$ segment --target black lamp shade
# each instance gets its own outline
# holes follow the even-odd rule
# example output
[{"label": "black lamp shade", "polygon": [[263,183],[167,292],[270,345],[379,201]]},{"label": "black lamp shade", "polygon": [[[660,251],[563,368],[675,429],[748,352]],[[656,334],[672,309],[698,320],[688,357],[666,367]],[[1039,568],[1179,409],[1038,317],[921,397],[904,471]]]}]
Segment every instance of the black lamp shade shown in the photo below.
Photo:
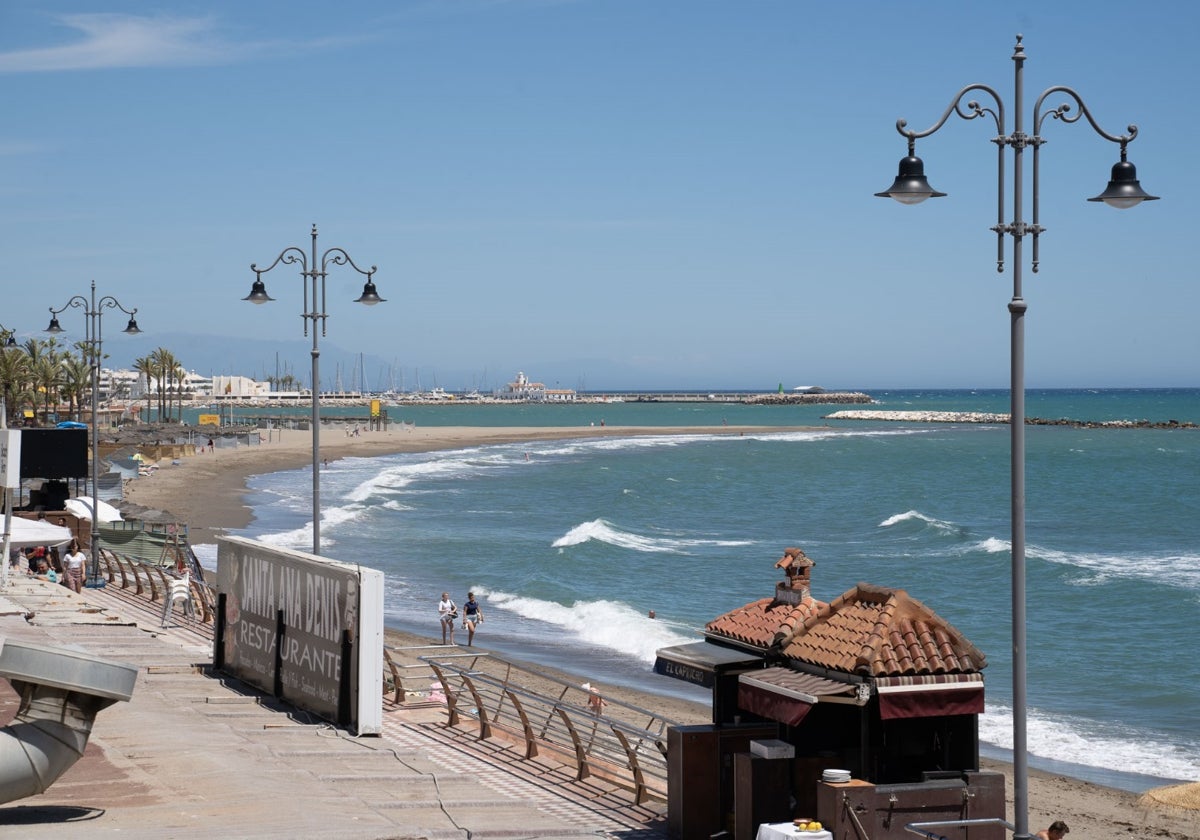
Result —
[{"label": "black lamp shade", "polygon": [[365,284],[362,294],[355,302],[370,306],[386,301],[377,294],[376,286],[372,281],[368,280]]},{"label": "black lamp shade", "polygon": [[910,155],[900,159],[898,176],[889,189],[875,194],[876,196],[892,198],[903,204],[915,204],[920,203],[931,197],[943,197],[947,194],[934,190],[929,184],[924,173],[923,161],[916,156]]},{"label": "black lamp shade", "polygon": [[51,322],[45,331],[51,333],[61,333],[63,330],[55,314],[52,316]]},{"label": "black lamp shade", "polygon": [[1117,209],[1128,209],[1144,201],[1157,200],[1159,197],[1148,194],[1141,187],[1136,174],[1136,168],[1134,164],[1125,160],[1121,160],[1112,167],[1111,179],[1104,192],[1097,196],[1087,199],[1093,202],[1103,202]]},{"label": "black lamp shade", "polygon": [[264,282],[257,278],[252,285],[251,293],[246,297],[242,299],[256,304],[260,304],[275,300],[266,293]]},{"label": "black lamp shade", "polygon": [[124,331],[126,334],[139,334],[141,331],[137,324],[135,317],[131,316],[127,326]]}]

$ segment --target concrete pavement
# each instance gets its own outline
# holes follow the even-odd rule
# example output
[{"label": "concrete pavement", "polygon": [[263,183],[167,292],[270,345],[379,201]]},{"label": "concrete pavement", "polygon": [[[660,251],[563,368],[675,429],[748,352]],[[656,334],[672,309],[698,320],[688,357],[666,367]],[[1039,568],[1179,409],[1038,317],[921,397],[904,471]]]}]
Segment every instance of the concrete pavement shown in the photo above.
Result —
[{"label": "concrete pavement", "polygon": [[[383,736],[358,738],[239,683],[211,675],[211,639],[205,626],[182,620],[160,629],[161,606],[112,586],[78,594],[56,585],[16,574],[0,595],[0,636],[59,646],[76,646],[104,659],[136,665],[140,671],[132,699],[100,711],[84,756],[44,793],[0,806],[0,836],[28,838],[213,838],[522,838],[665,838],[665,804],[632,805],[630,793],[592,778],[575,782],[575,769],[544,758],[523,759],[523,750],[499,739],[478,740],[474,724],[448,728],[444,707],[417,700],[398,706],[385,702]],[[10,722],[18,699],[6,680],[0,680],[0,724]]]}]

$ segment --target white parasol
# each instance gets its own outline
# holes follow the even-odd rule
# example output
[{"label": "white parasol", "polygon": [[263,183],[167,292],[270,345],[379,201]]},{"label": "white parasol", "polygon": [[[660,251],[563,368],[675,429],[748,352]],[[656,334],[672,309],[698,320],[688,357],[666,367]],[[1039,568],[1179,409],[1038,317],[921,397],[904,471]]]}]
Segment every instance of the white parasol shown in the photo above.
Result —
[{"label": "white parasol", "polygon": [[9,544],[10,549],[44,545],[49,546],[62,546],[67,544],[74,536],[69,528],[58,526],[44,520],[33,520],[15,516],[11,520],[11,534]]},{"label": "white parasol", "polygon": [[[87,495],[65,501],[65,508],[79,518],[91,521],[92,517],[92,498]],[[123,517],[117,508],[101,500],[98,504],[98,518],[100,523],[119,521],[123,521]]]}]

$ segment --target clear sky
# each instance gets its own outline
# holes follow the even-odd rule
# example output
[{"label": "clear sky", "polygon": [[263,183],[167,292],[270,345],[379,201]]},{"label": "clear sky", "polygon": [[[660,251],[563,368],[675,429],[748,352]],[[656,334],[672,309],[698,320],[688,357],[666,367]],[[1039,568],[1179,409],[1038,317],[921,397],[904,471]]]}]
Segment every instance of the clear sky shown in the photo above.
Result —
[{"label": "clear sky", "polygon": [[[950,195],[912,208],[872,196],[889,185],[906,148],[894,122],[931,127],[963,86],[982,81],[1002,94],[1012,130],[1014,35],[1025,35],[1025,131],[1038,93],[1055,84],[1073,87],[1109,134],[1141,129],[1128,151],[1146,190],[1164,198],[1123,212],[1083,200],[1102,191],[1120,151],[1083,121],[1043,126],[1040,273],[1024,266],[1028,386],[1200,386],[1200,292],[1196,277],[1197,163],[1198,4],[1190,2],[919,3],[768,0],[375,0],[370,2],[6,0],[0,7],[0,324],[41,337],[51,308],[96,286],[137,312],[145,337],[128,339],[120,312],[104,315],[105,350],[115,366],[162,345],[199,373],[263,374],[282,363],[307,382],[310,341],[303,336],[299,269],[282,265],[263,277],[275,304],[245,304],[254,273],[290,245],[307,249],[316,222],[320,248],[341,247],[362,267],[374,265],[382,306],[356,306],[363,279],[347,266],[330,269],[321,362],[324,385],[363,355],[367,386],[499,387],[519,370],[550,385],[575,388],[1007,387],[1012,274],[995,272],[996,132],[991,120],[952,120],[916,146],[932,185]],[[85,317],[76,309],[60,316],[69,338],[81,335]]]}]

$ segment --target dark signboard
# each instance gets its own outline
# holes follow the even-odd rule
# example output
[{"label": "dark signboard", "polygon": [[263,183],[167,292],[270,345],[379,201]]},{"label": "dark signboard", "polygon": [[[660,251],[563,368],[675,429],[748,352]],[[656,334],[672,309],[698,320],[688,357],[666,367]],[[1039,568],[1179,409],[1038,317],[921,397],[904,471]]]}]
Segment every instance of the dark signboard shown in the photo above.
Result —
[{"label": "dark signboard", "polygon": [[[225,596],[221,652],[213,652],[226,672],[329,720],[338,721],[344,687],[350,686],[351,721],[360,734],[377,733],[381,724],[382,682],[382,572],[235,537],[225,537],[218,544],[218,591]],[[343,651],[351,650],[350,662],[343,663]]]},{"label": "dark signboard", "polygon": [[56,429],[21,429],[20,478],[42,478],[49,479],[84,478],[88,476],[88,429]]}]

